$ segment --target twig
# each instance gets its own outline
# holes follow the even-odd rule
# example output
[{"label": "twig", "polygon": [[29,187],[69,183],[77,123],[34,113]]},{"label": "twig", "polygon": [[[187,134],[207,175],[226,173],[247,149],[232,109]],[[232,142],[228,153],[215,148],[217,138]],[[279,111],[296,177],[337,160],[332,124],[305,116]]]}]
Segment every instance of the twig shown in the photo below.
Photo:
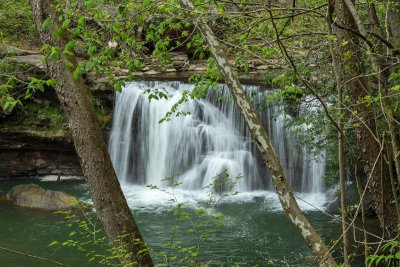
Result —
[{"label": "twig", "polygon": [[64,264],[50,259],[25,253],[10,249],[2,247],[0,247],[0,250],[3,250],[12,253],[28,257],[33,258],[40,260],[41,260],[54,263],[55,264],[62,266],[68,266],[70,267],[70,265]]}]

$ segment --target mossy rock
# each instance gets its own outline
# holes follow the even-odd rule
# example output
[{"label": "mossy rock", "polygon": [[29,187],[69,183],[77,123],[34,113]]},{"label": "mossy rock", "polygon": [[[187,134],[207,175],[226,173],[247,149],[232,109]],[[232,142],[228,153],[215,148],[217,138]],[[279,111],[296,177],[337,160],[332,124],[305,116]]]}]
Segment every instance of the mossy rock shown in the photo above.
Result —
[{"label": "mossy rock", "polygon": [[20,207],[41,209],[50,211],[65,210],[74,209],[79,207],[79,203],[76,198],[64,192],[58,191],[46,190],[38,185],[34,184],[25,184],[23,185],[18,185],[14,187],[7,193],[6,198],[7,200],[12,202],[15,205]]}]

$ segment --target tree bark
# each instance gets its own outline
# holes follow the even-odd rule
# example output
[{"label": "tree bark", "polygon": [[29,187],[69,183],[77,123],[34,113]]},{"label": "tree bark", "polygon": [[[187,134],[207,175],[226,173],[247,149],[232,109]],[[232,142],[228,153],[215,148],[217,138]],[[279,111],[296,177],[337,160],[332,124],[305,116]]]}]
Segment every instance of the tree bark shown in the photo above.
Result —
[{"label": "tree bark", "polygon": [[[342,43],[348,43],[340,48],[343,55],[346,53],[351,55],[351,58],[342,62],[345,77],[347,81],[349,100],[354,107],[358,117],[362,119],[363,123],[355,126],[355,130],[357,141],[363,153],[364,170],[367,175],[371,175],[371,179],[368,189],[371,195],[372,201],[371,205],[379,218],[382,226],[386,229],[389,235],[394,234],[397,230],[397,213],[393,203],[394,197],[391,191],[390,177],[388,173],[388,168],[379,164],[374,165],[378,152],[381,146],[379,138],[376,134],[375,114],[365,101],[360,101],[370,96],[370,92],[368,82],[365,77],[366,73],[366,68],[364,64],[363,54],[359,51],[359,45],[358,36],[351,32],[337,28],[338,35]],[[361,27],[362,23],[359,17],[353,16],[355,12],[354,3],[350,0],[335,0],[335,11],[340,24],[345,25],[349,28],[354,29],[359,29],[363,36],[366,31]]]},{"label": "tree bark", "polygon": [[[137,262],[138,266],[153,266],[151,257],[128,206],[113,168],[100,127],[97,121],[87,88],[83,78],[74,79],[71,69],[67,68],[65,61],[72,62],[76,67],[76,59],[62,52],[60,60],[49,60],[47,68],[52,78],[57,81],[56,92],[62,108],[67,118],[72,134],[76,151],[96,209],[96,213],[112,245],[124,245],[126,250],[132,254],[130,260]],[[30,0],[34,21],[40,35],[41,42],[58,48],[62,51],[66,43],[66,38],[57,38],[52,35],[55,29],[59,29],[59,14],[56,13],[53,0]],[[48,29],[42,29],[43,22],[49,18],[52,22]],[[123,243],[115,244],[120,241]]]},{"label": "tree bark", "polygon": [[294,196],[285,174],[274,149],[258,116],[249,101],[240,83],[236,74],[228,61],[223,48],[218,41],[210,28],[201,14],[196,14],[196,9],[193,5],[190,0],[181,0],[180,3],[186,15],[191,17],[206,41],[217,64],[219,71],[222,75],[238,107],[246,122],[248,127],[266,166],[271,174],[273,183],[284,211],[291,221],[298,231],[299,230],[304,240],[311,250],[317,262],[322,266],[337,266],[329,250],[320,237],[311,225],[300,209]]}]

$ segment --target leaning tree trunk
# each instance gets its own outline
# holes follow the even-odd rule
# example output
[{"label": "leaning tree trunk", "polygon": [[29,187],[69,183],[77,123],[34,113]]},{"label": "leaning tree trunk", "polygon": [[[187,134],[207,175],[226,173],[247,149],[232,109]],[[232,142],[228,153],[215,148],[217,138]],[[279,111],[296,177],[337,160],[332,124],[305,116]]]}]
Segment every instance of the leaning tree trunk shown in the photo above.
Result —
[{"label": "leaning tree trunk", "polygon": [[196,10],[190,0],[181,0],[181,4],[186,15],[192,18],[206,41],[217,64],[217,66],[225,81],[239,109],[245,120],[265,164],[272,176],[272,180],[284,211],[296,228],[300,231],[303,238],[312,251],[312,252],[320,266],[337,266],[328,248],[306,218],[298,205],[276,153],[258,116],[249,101],[236,75],[225,54],[223,47],[220,45],[212,31],[201,14],[196,15]]},{"label": "leaning tree trunk", "polygon": [[[352,32],[338,28],[337,32],[341,42],[347,44],[341,47],[342,54],[347,54],[352,55],[350,59],[344,60],[342,69],[345,70],[345,77],[347,81],[349,99],[355,110],[357,116],[362,122],[355,126],[355,130],[357,141],[363,153],[364,172],[371,177],[368,187],[372,201],[371,205],[378,216],[382,225],[386,229],[389,234],[394,234],[397,230],[397,225],[398,219],[396,210],[393,204],[394,198],[391,188],[390,176],[385,165],[379,163],[382,159],[381,148],[380,137],[376,135],[375,113],[368,105],[365,101],[360,101],[370,96],[370,92],[368,82],[366,78],[366,68],[364,64],[364,60],[359,48],[360,44],[357,36]],[[351,29],[357,29],[361,22],[355,20],[353,17],[354,10],[349,10],[348,6],[354,6],[352,0],[335,0],[335,12],[340,23]],[[376,158],[380,155],[379,159]]]},{"label": "leaning tree trunk", "polygon": [[[76,58],[64,55],[63,51],[59,60],[49,60],[48,65],[48,72],[57,82],[55,89],[63,110],[68,120],[77,154],[96,209],[96,213],[112,245],[123,245],[131,256],[128,260],[135,261],[140,266],[153,266],[152,260],[128,206],[113,168],[100,127],[95,116],[95,112],[90,99],[88,90],[82,77],[74,80],[71,69],[67,68],[66,61],[72,62],[76,67]],[[59,17],[55,10],[53,0],[30,0],[35,23],[40,35],[41,42],[63,50],[67,40],[63,38],[57,38],[52,35],[53,31],[59,28]],[[50,19],[51,25],[47,30],[42,25],[46,19]]]}]

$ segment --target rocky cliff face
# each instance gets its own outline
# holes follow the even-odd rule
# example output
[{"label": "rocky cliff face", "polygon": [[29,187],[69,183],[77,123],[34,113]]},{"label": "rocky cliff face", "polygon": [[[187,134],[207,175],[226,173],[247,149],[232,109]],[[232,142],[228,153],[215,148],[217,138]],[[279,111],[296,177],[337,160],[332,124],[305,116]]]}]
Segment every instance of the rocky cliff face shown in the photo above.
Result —
[{"label": "rocky cliff face", "polygon": [[54,175],[65,175],[82,176],[81,168],[72,143],[65,137],[61,136],[51,137],[47,137],[24,133],[1,133],[0,138],[0,179],[10,179],[24,177],[29,177],[53,174]]}]

